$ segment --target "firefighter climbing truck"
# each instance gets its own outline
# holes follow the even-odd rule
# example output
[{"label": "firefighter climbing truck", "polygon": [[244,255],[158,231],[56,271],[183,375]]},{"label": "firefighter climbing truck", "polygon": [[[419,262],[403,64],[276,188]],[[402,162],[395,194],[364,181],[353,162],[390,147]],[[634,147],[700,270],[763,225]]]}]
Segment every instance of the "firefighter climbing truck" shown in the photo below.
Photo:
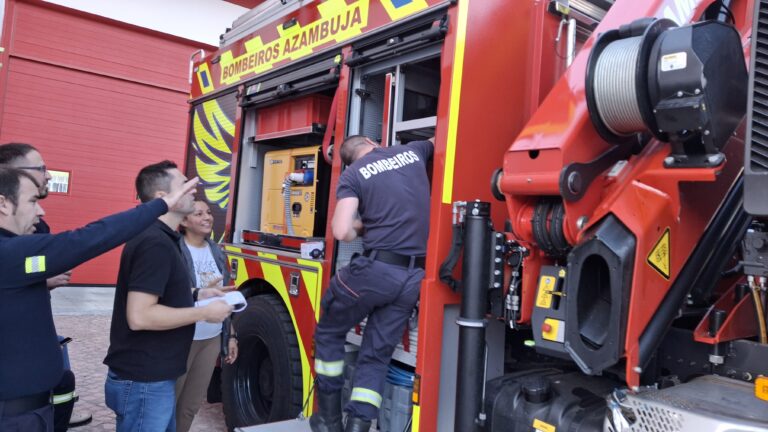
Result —
[{"label": "firefighter climbing truck", "polygon": [[[329,225],[342,164],[334,146],[351,134],[365,134],[387,147],[435,136],[435,154],[431,164],[430,234],[420,301],[392,361],[377,427],[383,431],[593,431],[768,430],[768,338],[765,325],[767,236],[761,217],[768,213],[768,1],[563,0],[520,2],[497,0],[285,0],[264,2],[234,22],[216,52],[194,56],[187,170],[203,179],[201,193],[216,212],[215,234],[222,241],[233,278],[249,304],[234,320],[241,344],[238,362],[222,367],[221,384],[227,426],[236,428],[311,415],[313,408],[313,331],[321,312],[320,299],[331,275],[363,249],[360,243],[335,242]],[[348,333],[345,377],[354,375],[354,361],[365,327],[364,321]]]}]

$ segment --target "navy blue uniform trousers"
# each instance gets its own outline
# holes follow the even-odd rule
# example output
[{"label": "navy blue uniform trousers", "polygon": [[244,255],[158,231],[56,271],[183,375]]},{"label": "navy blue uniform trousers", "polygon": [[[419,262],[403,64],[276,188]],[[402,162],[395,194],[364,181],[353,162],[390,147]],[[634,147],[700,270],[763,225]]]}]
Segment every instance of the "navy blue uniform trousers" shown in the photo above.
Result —
[{"label": "navy blue uniform trousers", "polygon": [[54,409],[52,404],[50,404],[38,409],[24,413],[15,415],[6,415],[4,412],[4,404],[0,400],[0,431],[5,432],[54,432],[54,422],[53,415]]},{"label": "navy blue uniform trousers", "polygon": [[424,276],[424,270],[416,267],[405,267],[385,263],[363,256],[355,256],[348,266],[339,270],[333,278],[321,301],[322,315],[315,332],[317,386],[320,391],[328,393],[340,390],[343,386],[344,346],[347,332],[368,316],[357,361],[351,398],[345,409],[351,415],[371,420],[377,417],[389,364],[394,349],[401,340],[408,320],[418,299],[421,282]]}]

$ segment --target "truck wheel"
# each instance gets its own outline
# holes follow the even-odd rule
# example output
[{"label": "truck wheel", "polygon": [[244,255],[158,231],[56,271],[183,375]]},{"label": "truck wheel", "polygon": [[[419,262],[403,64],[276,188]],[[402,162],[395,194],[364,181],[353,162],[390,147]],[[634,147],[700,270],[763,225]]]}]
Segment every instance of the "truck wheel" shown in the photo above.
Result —
[{"label": "truck wheel", "polygon": [[290,315],[277,295],[271,294],[251,297],[245,310],[237,314],[234,320],[234,326],[239,337],[239,356],[234,365],[223,364],[222,373],[222,391],[223,407],[227,427],[231,430],[235,428],[289,419],[297,417],[302,408],[303,380],[298,342]]}]

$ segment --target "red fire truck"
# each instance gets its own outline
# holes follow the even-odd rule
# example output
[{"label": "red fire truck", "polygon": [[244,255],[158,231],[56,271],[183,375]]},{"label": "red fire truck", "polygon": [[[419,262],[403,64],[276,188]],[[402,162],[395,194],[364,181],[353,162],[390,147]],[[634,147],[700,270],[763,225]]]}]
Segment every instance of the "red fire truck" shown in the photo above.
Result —
[{"label": "red fire truck", "polygon": [[[378,426],[381,431],[517,430],[704,430],[714,424],[736,425],[734,430],[764,430],[768,421],[761,397],[768,397],[764,319],[765,276],[761,272],[760,235],[740,202],[745,126],[749,40],[759,1],[629,0],[562,0],[519,2],[496,0],[285,0],[263,3],[237,20],[223,35],[217,52],[193,56],[188,171],[203,181],[201,192],[216,214],[215,233],[225,249],[233,278],[249,304],[234,320],[240,339],[240,359],[222,370],[222,395],[227,425],[232,429],[312,414],[313,337],[321,296],[332,274],[363,248],[360,243],[335,242],[330,227],[336,185],[343,166],[333,146],[351,134],[365,134],[387,147],[435,136],[435,153],[431,166],[430,236],[420,301],[393,359]],[[349,331],[345,376],[354,375],[354,359],[366,322]],[[755,248],[738,247],[746,232],[753,234]]]}]

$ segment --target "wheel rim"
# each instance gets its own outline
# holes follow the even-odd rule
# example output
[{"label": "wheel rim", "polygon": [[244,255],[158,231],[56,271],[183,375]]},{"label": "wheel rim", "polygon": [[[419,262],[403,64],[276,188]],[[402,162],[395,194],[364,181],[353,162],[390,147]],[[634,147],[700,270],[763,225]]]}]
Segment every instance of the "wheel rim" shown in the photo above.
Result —
[{"label": "wheel rim", "polygon": [[239,354],[236,376],[237,401],[242,413],[247,413],[251,421],[259,423],[268,421],[271,410],[274,393],[274,368],[269,353],[269,348],[261,338],[257,337],[245,341],[241,346],[246,349]]}]

